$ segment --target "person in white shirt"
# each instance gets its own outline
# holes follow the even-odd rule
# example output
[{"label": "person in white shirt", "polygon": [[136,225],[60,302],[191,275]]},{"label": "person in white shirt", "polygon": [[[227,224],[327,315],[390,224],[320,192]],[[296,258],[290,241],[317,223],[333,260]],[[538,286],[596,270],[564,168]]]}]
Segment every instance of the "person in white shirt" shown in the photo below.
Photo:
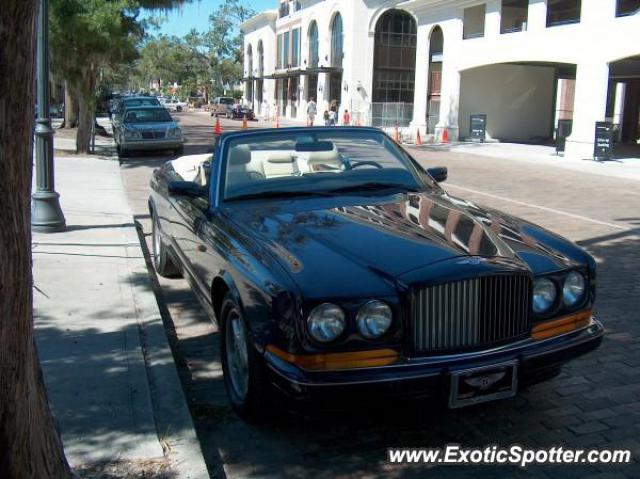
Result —
[{"label": "person in white shirt", "polygon": [[313,97],[311,97],[307,105],[307,126],[313,126],[317,112],[317,106],[315,102]]}]

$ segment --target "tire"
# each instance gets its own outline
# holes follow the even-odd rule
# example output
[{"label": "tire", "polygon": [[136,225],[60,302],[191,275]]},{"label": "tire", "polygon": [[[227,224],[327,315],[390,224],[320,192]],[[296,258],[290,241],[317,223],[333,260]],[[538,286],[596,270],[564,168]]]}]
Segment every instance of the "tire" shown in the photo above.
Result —
[{"label": "tire", "polygon": [[117,153],[119,160],[128,156],[128,151],[120,146],[121,145],[117,145]]},{"label": "tire", "polygon": [[181,156],[184,155],[184,145],[181,145],[181,146],[175,149],[175,153],[177,156]]},{"label": "tire", "polygon": [[174,263],[167,251],[167,249],[162,240],[162,236],[159,228],[157,215],[153,212],[152,217],[152,238],[153,260],[154,267],[159,275],[168,278],[175,278],[181,276],[180,270]]},{"label": "tire", "polygon": [[221,360],[223,369],[225,386],[229,400],[235,412],[248,422],[255,423],[263,421],[269,408],[271,392],[270,386],[266,380],[265,367],[263,362],[253,344],[252,336],[240,308],[231,294],[227,293],[223,299],[220,315]]}]

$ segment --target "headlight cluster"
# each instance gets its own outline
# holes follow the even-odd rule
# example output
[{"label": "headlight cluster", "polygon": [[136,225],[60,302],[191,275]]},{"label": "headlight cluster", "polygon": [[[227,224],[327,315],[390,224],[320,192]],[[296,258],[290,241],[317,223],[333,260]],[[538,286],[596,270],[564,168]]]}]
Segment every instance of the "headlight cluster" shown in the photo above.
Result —
[{"label": "headlight cluster", "polygon": [[167,137],[180,137],[182,134],[182,132],[180,128],[171,128],[167,130]]},{"label": "headlight cluster", "polygon": [[570,308],[577,306],[585,297],[587,286],[587,282],[584,275],[576,271],[572,271],[565,276],[557,283],[551,279],[546,277],[542,277],[535,280],[534,284],[533,299],[533,311],[537,314],[543,314],[549,312],[557,302],[559,296],[561,295],[563,306]]},{"label": "headlight cluster", "polygon": [[132,130],[125,130],[124,133],[124,138],[128,140],[132,140],[141,139],[141,135],[140,132]]},{"label": "headlight cluster", "polygon": [[[322,303],[311,310],[307,320],[308,331],[315,340],[322,343],[328,343],[335,340],[345,331],[347,324],[346,314],[340,306],[330,303]],[[361,306],[356,315],[356,325],[359,332],[365,339],[375,339],[384,335],[391,326],[393,317],[391,308],[384,301],[372,300]]]}]

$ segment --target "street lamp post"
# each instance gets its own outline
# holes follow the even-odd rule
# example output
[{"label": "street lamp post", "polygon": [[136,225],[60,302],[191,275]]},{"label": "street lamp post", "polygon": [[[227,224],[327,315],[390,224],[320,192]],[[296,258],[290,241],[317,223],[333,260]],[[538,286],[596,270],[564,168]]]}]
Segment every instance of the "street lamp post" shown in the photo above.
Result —
[{"label": "street lamp post", "polygon": [[35,131],[36,140],[36,190],[32,195],[32,208],[31,220],[32,230],[43,232],[57,232],[65,229],[65,219],[59,203],[59,195],[55,190],[53,155],[53,136],[54,132],[51,125],[50,112],[48,35],[48,0],[39,0],[39,8],[37,38],[37,97],[38,107]]}]

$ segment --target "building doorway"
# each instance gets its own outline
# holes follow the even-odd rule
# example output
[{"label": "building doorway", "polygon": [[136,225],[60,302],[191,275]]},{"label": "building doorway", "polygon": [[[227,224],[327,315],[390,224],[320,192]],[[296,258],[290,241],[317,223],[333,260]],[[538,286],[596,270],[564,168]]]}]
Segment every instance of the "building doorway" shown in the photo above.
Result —
[{"label": "building doorway", "polygon": [[374,69],[372,95],[372,125],[385,127],[402,126],[408,126],[413,116],[413,104],[415,84],[415,73],[417,30],[416,20],[406,11],[391,8],[378,19],[375,30],[374,63]]},{"label": "building doorway", "polygon": [[614,124],[614,130],[617,134],[616,139],[622,144],[634,148],[634,155],[638,154],[637,148],[640,147],[640,55],[610,63],[610,78],[607,102],[606,119]]}]

